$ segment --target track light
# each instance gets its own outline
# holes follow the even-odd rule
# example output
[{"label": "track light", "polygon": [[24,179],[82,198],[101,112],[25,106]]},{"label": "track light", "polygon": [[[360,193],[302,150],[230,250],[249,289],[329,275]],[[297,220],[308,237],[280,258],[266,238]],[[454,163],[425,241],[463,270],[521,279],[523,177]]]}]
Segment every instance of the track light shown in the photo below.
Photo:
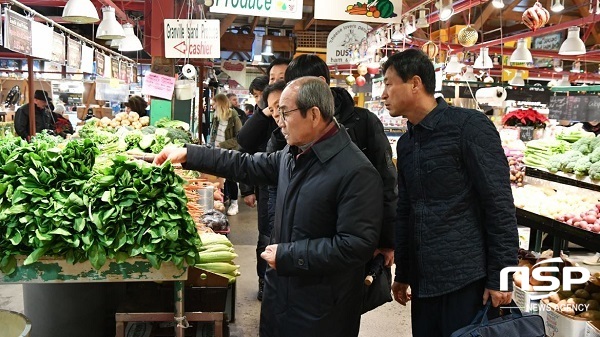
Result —
[{"label": "track light", "polygon": [[551,9],[552,12],[561,12],[563,9],[564,11],[564,5],[563,1],[565,0],[553,0],[552,4],[550,9]]},{"label": "track light", "polygon": [[429,27],[429,25],[426,14],[426,10],[424,9],[420,9],[419,12],[418,18],[416,23],[416,27],[419,28],[425,28]]},{"label": "track light", "polygon": [[452,0],[440,0],[437,4],[436,2],[436,7],[438,7],[439,13],[439,17],[440,21],[446,21],[451,18],[451,17],[454,13],[453,3]]},{"label": "track light", "polygon": [[503,0],[493,0],[492,3],[492,4],[494,7],[499,9],[504,8],[505,5],[504,4]]}]

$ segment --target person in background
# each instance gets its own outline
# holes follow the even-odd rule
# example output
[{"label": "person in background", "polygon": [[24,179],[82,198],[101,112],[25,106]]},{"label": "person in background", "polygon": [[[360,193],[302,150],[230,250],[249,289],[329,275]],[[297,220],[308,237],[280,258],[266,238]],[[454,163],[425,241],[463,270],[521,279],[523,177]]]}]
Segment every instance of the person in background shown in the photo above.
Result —
[{"label": "person in background", "polygon": [[154,164],[161,164],[167,160],[183,164],[184,168],[233,177],[246,183],[261,185],[278,185],[280,200],[277,204],[277,219],[270,244],[262,255],[269,265],[266,275],[264,296],[261,308],[260,337],[307,337],[317,336],[340,337],[356,337],[359,333],[365,266],[376,248],[382,221],[383,190],[381,178],[365,156],[351,141],[346,131],[335,122],[333,98],[327,84],[318,78],[306,77],[292,81],[280,96],[280,116],[278,123],[289,145],[283,150],[269,155],[263,153],[254,155],[190,145],[183,148],[165,148],[155,159]]},{"label": "person in background", "polygon": [[126,108],[126,112],[134,111],[135,112],[139,114],[139,117],[148,116],[147,111],[146,109],[148,105],[146,101],[141,97],[136,95],[134,95],[129,98],[127,103],[125,104]]},{"label": "person in background", "polygon": [[254,106],[250,104],[244,104],[244,110],[245,114],[247,117],[248,118],[252,117],[254,110]]},{"label": "person in background", "polygon": [[292,60],[285,58],[277,58],[271,62],[267,70],[267,74],[269,75],[269,84],[272,84],[278,81],[284,80],[285,75],[288,65]]},{"label": "person in background", "polygon": [[398,191],[395,256],[395,278],[392,288],[395,300],[404,305],[412,299],[411,311],[412,331],[414,337],[448,337],[456,330],[470,324],[476,314],[489,299],[495,307],[510,303],[512,292],[500,292],[500,272],[503,268],[517,265],[518,240],[516,216],[509,178],[509,167],[501,145],[499,134],[491,121],[482,112],[450,106],[441,98],[435,99],[435,74],[433,64],[421,50],[409,49],[392,56],[383,64],[384,86],[382,97],[391,116],[405,116],[408,120],[408,132],[397,141]]},{"label": "person in background", "polygon": [[[238,137],[238,141],[243,151],[250,153],[262,152],[266,151],[268,142],[272,133],[277,127],[277,123],[273,118],[270,110],[265,108],[267,103],[262,100],[262,92],[269,83],[269,76],[261,76],[254,79],[250,86],[250,92],[254,97],[257,104],[252,117],[242,129]],[[257,299],[262,300],[264,285],[264,272],[266,265],[261,262],[260,253],[269,241],[269,237],[262,234],[270,233],[272,226],[269,222],[269,215],[268,211],[269,203],[269,194],[267,186],[254,186],[251,190],[242,183],[241,188],[245,203],[250,206],[257,205],[257,210],[259,234],[257,245],[257,264],[258,286]],[[269,71],[280,72],[287,59],[275,59],[269,67]],[[275,73],[271,74],[275,78]]]},{"label": "person in background", "polygon": [[[54,125],[51,114],[52,112],[49,108],[50,99],[48,93],[42,90],[35,90],[34,95],[33,103],[35,106],[35,129],[37,134],[43,130],[54,130]],[[15,120],[14,125],[16,133],[22,138],[28,140],[30,139],[29,128],[29,107],[30,103],[26,103],[18,109],[15,114]]]},{"label": "person in background", "polygon": [[247,117],[244,111],[240,109],[240,104],[237,95],[233,93],[228,93],[227,96],[230,102],[231,106],[236,112],[242,123],[242,125],[246,123]]},{"label": "person in background", "polygon": [[[242,124],[235,110],[230,107],[230,102],[227,96],[223,94],[218,94],[214,96],[214,105],[215,111],[211,126],[211,130],[209,139],[209,143],[215,147],[230,150],[237,150],[239,146],[237,140],[237,136],[240,131]],[[226,197],[231,201],[226,214],[232,216],[238,214],[239,210],[238,201],[238,184],[230,179],[226,179],[224,183],[224,192]]]},{"label": "person in background", "polygon": [[52,114],[54,125],[54,132],[59,135],[65,138],[69,135],[74,133],[74,129],[73,126],[68,118],[64,117],[64,114],[66,110],[64,104],[58,103],[55,108]]},{"label": "person in background", "polygon": [[[335,106],[335,117],[338,122],[345,127],[352,140],[366,156],[379,173],[383,182],[384,190],[383,199],[384,203],[383,207],[384,211],[382,233],[376,254],[381,253],[385,258],[385,266],[392,267],[394,257],[394,227],[396,215],[397,191],[397,176],[395,167],[392,160],[392,150],[388,139],[384,131],[382,123],[375,114],[364,108],[356,107],[353,98],[345,88],[330,88],[334,98]],[[297,57],[289,64],[285,74],[285,81],[289,82],[303,76],[317,76],[330,85],[330,71],[326,63],[316,55],[305,54]],[[270,218],[275,207],[270,205]],[[275,202],[271,194],[269,202]]]}]

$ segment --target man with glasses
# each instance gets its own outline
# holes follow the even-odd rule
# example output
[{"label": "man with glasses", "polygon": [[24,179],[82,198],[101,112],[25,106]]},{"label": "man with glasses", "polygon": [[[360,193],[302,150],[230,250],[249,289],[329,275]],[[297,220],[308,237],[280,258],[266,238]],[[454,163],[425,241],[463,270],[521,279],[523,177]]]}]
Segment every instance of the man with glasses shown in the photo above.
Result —
[{"label": "man with glasses", "polygon": [[312,337],[316,336],[345,337],[358,336],[360,322],[365,264],[371,257],[377,245],[382,223],[383,201],[382,180],[367,158],[351,140],[346,130],[335,122],[333,97],[326,82],[314,77],[303,77],[289,83],[280,96],[278,124],[288,144],[283,150],[271,154],[259,153],[254,155],[190,145],[185,148],[166,148],[155,158],[155,165],[169,160],[174,163],[183,163],[184,168],[213,173],[245,182],[278,186],[276,218],[269,246],[262,255],[269,265],[265,279],[265,288],[261,311],[260,337]]}]

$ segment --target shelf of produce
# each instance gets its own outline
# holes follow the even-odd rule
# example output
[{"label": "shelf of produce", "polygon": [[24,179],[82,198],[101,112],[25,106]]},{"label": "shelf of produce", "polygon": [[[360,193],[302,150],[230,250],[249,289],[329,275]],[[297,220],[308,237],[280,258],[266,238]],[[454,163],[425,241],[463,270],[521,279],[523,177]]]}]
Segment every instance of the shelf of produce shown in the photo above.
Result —
[{"label": "shelf of produce", "polygon": [[10,275],[6,275],[0,272],[0,283],[45,283],[56,282],[73,283],[96,282],[138,282],[161,281],[185,281],[187,277],[187,268],[179,269],[171,262],[163,262],[160,269],[153,268],[148,260],[140,258],[130,258],[120,263],[109,259],[100,270],[94,269],[88,260],[81,263],[72,264],[63,259],[44,257],[30,265],[24,265],[25,256],[18,256],[16,271]]},{"label": "shelf of produce", "polygon": [[592,251],[600,251],[600,234],[598,234],[575,227],[519,208],[517,208],[516,212],[518,223],[521,225],[555,235],[564,240],[572,242]]},{"label": "shelf of produce", "polygon": [[526,169],[526,175],[530,177],[538,178],[546,180],[564,184],[583,188],[595,191],[600,191],[600,181],[596,181],[592,180],[589,176],[581,177],[572,174],[561,172],[552,173],[545,169],[539,168],[529,167],[529,165]]}]

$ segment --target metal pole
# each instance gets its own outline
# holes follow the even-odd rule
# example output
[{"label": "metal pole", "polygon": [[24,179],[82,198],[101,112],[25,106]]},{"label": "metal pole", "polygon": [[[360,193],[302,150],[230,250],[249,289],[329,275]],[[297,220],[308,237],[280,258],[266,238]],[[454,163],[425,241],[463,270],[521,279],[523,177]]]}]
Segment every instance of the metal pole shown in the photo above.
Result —
[{"label": "metal pole", "polygon": [[188,323],[185,316],[184,305],[184,281],[175,281],[174,284],[175,308],[175,320],[176,324],[175,327],[175,333],[176,337],[184,337],[185,335],[184,329],[188,327]]},{"label": "metal pole", "polygon": [[11,0],[11,5],[15,5],[32,14],[42,19],[63,31],[77,38],[82,41],[94,46],[99,49],[101,49],[108,53],[117,57],[128,61],[132,63],[137,64],[138,63],[131,59],[113,51],[90,40],[59,24],[32,9],[16,0]]},{"label": "metal pole", "polygon": [[31,137],[35,136],[36,132],[35,115],[35,110],[34,95],[35,93],[34,84],[33,57],[29,56],[27,57],[28,69],[28,96],[29,118],[29,136]]},{"label": "metal pole", "polygon": [[199,69],[199,73],[197,77],[197,81],[199,86],[198,115],[198,139],[202,141],[203,129],[203,125],[202,121],[204,116],[204,110],[203,106],[205,101],[204,98],[204,65],[203,62]]}]

